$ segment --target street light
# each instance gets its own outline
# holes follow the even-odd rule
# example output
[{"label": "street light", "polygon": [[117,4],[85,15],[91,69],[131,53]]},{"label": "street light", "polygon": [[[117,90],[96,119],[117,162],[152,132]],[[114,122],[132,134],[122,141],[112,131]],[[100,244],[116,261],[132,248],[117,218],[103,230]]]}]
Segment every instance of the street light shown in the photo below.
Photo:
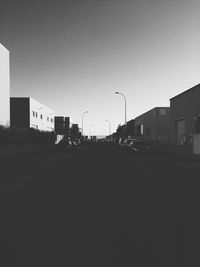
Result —
[{"label": "street light", "polygon": [[116,90],[115,94],[119,94],[120,95],[124,98],[125,104],[125,126],[127,122],[126,115],[126,99],[125,95],[117,91]]},{"label": "street light", "polygon": [[87,113],[89,112],[87,111],[86,111],[82,113],[82,137],[83,135],[83,116]]},{"label": "street light", "polygon": [[107,123],[108,121],[109,127],[109,135],[111,135],[111,124],[109,120],[105,120]]}]

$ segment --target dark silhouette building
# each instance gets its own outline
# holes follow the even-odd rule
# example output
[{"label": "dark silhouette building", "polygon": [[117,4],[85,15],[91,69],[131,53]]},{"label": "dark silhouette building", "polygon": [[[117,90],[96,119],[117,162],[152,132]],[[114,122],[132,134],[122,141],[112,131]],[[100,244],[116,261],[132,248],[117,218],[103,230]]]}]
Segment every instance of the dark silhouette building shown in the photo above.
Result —
[{"label": "dark silhouette building", "polygon": [[170,99],[170,108],[171,138],[172,142],[179,145],[192,144],[193,134],[196,133],[200,133],[200,83],[190,89],[183,92],[177,95]]},{"label": "dark silhouette building", "polygon": [[137,138],[141,138],[149,142],[168,142],[170,137],[170,108],[168,107],[156,107],[152,109],[135,118],[135,135]]},{"label": "dark silhouette building", "polygon": [[11,127],[30,128],[34,128],[41,131],[54,131],[54,111],[44,105],[29,97],[11,97],[10,100],[10,119]]},{"label": "dark silhouette building", "polygon": [[133,137],[135,134],[135,121],[133,118],[131,121],[130,119],[127,123],[126,131],[126,135],[129,136]]},{"label": "dark silhouette building", "polygon": [[68,117],[60,116],[56,116],[54,117],[55,121],[55,132],[59,135],[69,135],[70,123],[70,118]]}]

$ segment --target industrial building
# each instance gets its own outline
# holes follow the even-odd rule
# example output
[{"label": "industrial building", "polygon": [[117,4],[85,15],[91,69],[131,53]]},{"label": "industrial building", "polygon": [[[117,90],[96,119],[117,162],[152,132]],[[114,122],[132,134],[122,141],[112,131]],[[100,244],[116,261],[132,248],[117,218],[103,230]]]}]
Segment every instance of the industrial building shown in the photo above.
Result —
[{"label": "industrial building", "polygon": [[29,97],[11,97],[10,100],[10,119],[11,127],[29,128],[33,128],[37,129],[41,131],[54,131],[54,111],[44,105]]},{"label": "industrial building", "polygon": [[190,89],[183,92],[177,95],[170,99],[170,110],[171,132],[171,138],[173,143],[180,145],[186,145],[192,144],[193,140],[193,134],[200,134],[200,83]]},{"label": "industrial building", "polygon": [[10,77],[9,56],[9,52],[4,46],[0,44],[0,125],[5,127],[9,127],[10,125]]},{"label": "industrial building", "polygon": [[169,142],[170,138],[170,108],[168,107],[156,107],[152,109],[135,118],[135,135],[137,138],[141,138],[147,141],[148,142]]},{"label": "industrial building", "polygon": [[56,116],[54,117],[55,123],[55,132],[59,135],[69,135],[70,123],[70,118],[68,117],[60,116]]},{"label": "industrial building", "polygon": [[125,138],[130,137],[134,137],[135,133],[134,135],[135,131],[134,127],[135,125],[135,120],[133,119],[128,121],[126,122],[128,123],[121,125],[119,125],[117,129],[116,134],[119,137],[123,137]]},{"label": "industrial building", "polygon": [[129,136],[133,137],[135,134],[135,120],[133,119],[128,121],[127,120],[126,134],[128,136]]}]

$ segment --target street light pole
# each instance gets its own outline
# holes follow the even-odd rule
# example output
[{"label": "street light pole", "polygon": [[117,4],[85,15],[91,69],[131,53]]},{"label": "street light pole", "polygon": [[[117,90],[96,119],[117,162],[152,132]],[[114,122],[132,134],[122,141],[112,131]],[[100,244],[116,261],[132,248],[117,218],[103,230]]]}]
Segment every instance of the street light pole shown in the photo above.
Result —
[{"label": "street light pole", "polygon": [[111,135],[111,124],[109,120],[105,120],[108,122],[109,126],[109,135]]},{"label": "street light pole", "polygon": [[83,116],[87,113],[89,112],[87,111],[86,111],[82,113],[82,137],[83,135]]},{"label": "street light pole", "polygon": [[127,117],[126,119],[127,115],[126,112],[127,114],[127,112],[126,108],[127,110],[126,105],[126,99],[125,95],[117,91],[116,90],[115,94],[119,94],[120,95],[124,98],[125,104],[125,126],[127,123]]}]

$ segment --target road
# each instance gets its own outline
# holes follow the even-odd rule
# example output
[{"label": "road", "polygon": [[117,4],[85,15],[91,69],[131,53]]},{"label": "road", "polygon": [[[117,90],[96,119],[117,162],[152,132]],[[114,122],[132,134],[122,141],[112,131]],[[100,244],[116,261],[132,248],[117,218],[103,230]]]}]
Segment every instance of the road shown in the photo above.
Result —
[{"label": "road", "polygon": [[196,161],[168,155],[160,154],[141,155],[132,153],[107,144],[96,144],[85,146],[81,149],[69,153],[51,152],[20,157],[0,162],[1,176],[1,238],[0,249],[1,253],[0,266],[85,266],[89,267],[116,266],[200,266],[200,208],[199,183],[200,163]]}]

